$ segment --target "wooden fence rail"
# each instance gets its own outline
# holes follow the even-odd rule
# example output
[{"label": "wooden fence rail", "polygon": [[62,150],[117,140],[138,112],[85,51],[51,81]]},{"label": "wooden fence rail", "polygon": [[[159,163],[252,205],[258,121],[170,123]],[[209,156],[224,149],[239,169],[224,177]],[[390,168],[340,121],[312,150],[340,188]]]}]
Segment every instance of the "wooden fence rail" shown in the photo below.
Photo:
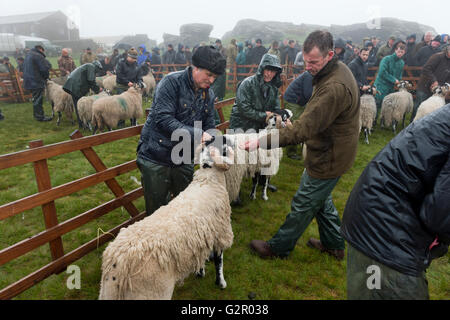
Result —
[{"label": "wooden fence rail", "polygon": [[[144,196],[142,187],[126,193],[116,180],[116,177],[136,169],[137,165],[135,160],[129,161],[110,168],[103,163],[92,147],[139,135],[143,126],[141,125],[84,138],[78,130],[71,135],[71,140],[46,146],[40,140],[30,142],[30,149],[6,155],[0,156],[0,170],[26,164],[33,164],[38,188],[38,192],[23,198],[0,206],[0,221],[41,205],[44,218],[46,230],[26,239],[0,250],[0,266],[29,252],[49,242],[52,262],[12,284],[0,290],[0,299],[10,299],[53,274],[57,274],[63,271],[69,265],[109,240],[118,233],[121,228],[145,217],[145,212],[139,212],[132,202]],[[107,185],[114,195],[114,199],[59,224],[54,201],[103,182]],[[92,240],[69,253],[65,253],[61,237],[71,231],[120,207],[124,207],[129,215],[128,220],[110,230],[105,234]],[[51,186],[50,173],[47,164],[48,159],[80,150],[97,172],[96,173],[55,187]]]},{"label": "wooden fence rail", "polygon": [[[93,149],[93,147],[140,135],[143,125],[133,127],[85,137],[77,130],[70,135],[71,140],[45,146],[41,140],[30,142],[30,149],[0,156],[0,170],[28,164],[33,164],[39,192],[23,198],[0,206],[0,221],[34,208],[41,206],[45,223],[45,230],[0,250],[0,266],[5,264],[30,252],[45,244],[49,243],[52,262],[32,273],[0,290],[0,299],[10,299],[50,276],[64,271],[69,265],[113,238],[121,229],[145,217],[145,212],[139,212],[132,202],[144,196],[142,187],[126,193],[114,178],[136,169],[137,165],[135,160],[130,161],[108,168]],[[114,195],[114,199],[100,205],[63,222],[59,222],[54,201],[104,182]],[[121,207],[125,208],[130,217],[120,225],[110,230],[101,236],[92,240],[69,253],[65,253],[62,238],[66,234],[94,220],[99,218]],[[55,187],[51,186],[50,173],[47,164],[48,159],[77,151],[81,152],[96,171],[95,173]],[[228,128],[229,122],[224,119],[223,108],[234,104],[235,97],[215,104],[221,122],[216,128],[223,131]]]}]

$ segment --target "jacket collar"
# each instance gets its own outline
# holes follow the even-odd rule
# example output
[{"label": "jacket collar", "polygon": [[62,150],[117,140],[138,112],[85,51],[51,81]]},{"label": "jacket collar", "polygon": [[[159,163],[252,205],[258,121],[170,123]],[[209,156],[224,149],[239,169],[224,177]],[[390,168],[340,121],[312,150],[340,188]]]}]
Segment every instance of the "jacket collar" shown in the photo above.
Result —
[{"label": "jacket collar", "polygon": [[316,74],[313,78],[313,84],[316,84],[323,78],[333,71],[337,66],[338,60],[337,56],[333,56],[333,57],[325,66],[322,70],[320,70],[318,74]]},{"label": "jacket collar", "polygon": [[46,56],[45,53],[44,53],[40,51],[35,48],[32,48],[30,51],[35,53],[36,54],[42,55],[45,59]]}]

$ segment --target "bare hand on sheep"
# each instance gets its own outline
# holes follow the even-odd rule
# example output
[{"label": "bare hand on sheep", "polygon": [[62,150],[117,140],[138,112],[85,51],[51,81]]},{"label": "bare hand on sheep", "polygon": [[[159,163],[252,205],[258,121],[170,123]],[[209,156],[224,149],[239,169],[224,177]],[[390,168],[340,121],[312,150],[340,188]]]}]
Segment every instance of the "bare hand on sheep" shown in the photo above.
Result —
[{"label": "bare hand on sheep", "polygon": [[259,145],[259,140],[257,139],[252,139],[240,144],[239,147],[240,149],[248,151],[253,151],[257,149],[258,149]]},{"label": "bare hand on sheep", "polygon": [[269,111],[266,111],[266,122],[267,124],[269,120],[273,115],[273,113]]},{"label": "bare hand on sheep", "polygon": [[132,81],[131,83],[130,81],[128,84],[129,87],[132,87],[133,85]]},{"label": "bare hand on sheep", "polygon": [[440,84],[436,81],[434,81],[430,86],[431,91],[434,91],[432,90]]}]

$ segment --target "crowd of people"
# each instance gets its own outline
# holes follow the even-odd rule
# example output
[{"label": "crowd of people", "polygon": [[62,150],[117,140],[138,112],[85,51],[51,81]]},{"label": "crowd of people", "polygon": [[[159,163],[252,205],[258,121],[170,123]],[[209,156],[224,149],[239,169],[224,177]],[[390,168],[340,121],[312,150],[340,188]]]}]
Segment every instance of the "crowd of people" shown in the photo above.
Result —
[{"label": "crowd of people", "polygon": [[[292,40],[283,41],[281,47],[275,40],[267,50],[261,41],[238,43],[233,39],[226,49],[218,39],[214,45],[195,46],[191,55],[189,47],[179,44],[177,52],[170,44],[161,57],[157,47],[150,54],[144,46],[129,49],[120,55],[117,49],[111,55],[100,59],[88,48],[81,58],[82,65],[76,68],[68,50],[64,49],[57,63],[62,75],[68,77],[63,89],[71,94],[76,108],[77,100],[92,90],[97,93],[101,90],[95,83],[95,76],[116,73],[118,94],[142,82],[142,76],[155,64],[188,64],[187,68],[175,70],[162,78],[154,95],[151,111],[142,130],[137,149],[137,163],[141,172],[147,216],[151,214],[185,189],[192,180],[194,171],[194,148],[190,152],[191,158],[176,164],[171,156],[177,141],[172,140],[172,133],[181,129],[186,131],[194,142],[198,136],[202,144],[214,138],[207,130],[215,128],[214,101],[223,98],[227,69],[234,65],[255,64],[259,66],[256,73],[242,80],[237,89],[235,102],[231,110],[230,129],[257,130],[264,129],[267,120],[280,106],[279,92],[283,62],[300,66],[304,71],[289,86],[284,94],[285,100],[295,105],[307,106],[287,127],[260,140],[250,140],[239,148],[250,150],[307,144],[307,155],[298,190],[293,197],[290,210],[284,222],[269,240],[252,240],[249,247],[261,258],[287,258],[313,219],[317,220],[320,239],[309,238],[306,245],[343,261],[347,242],[347,293],[349,299],[428,299],[428,289],[425,272],[432,260],[445,254],[450,243],[449,207],[448,194],[450,187],[450,105],[409,126],[391,141],[367,166],[353,188],[345,208],[342,221],[333,202],[332,192],[343,174],[351,168],[355,160],[359,138],[359,96],[369,89],[368,66],[379,66],[374,84],[377,89],[376,101],[379,110],[383,98],[393,91],[401,79],[405,65],[423,66],[417,89],[414,114],[418,105],[430,95],[434,87],[450,82],[450,47],[448,35],[433,35],[427,32],[420,43],[415,44],[416,35],[409,36],[405,41],[391,36],[382,47],[377,37],[365,39],[361,47],[340,39],[335,40],[328,31],[314,31],[308,35],[302,46]],[[32,91],[34,116],[38,121],[49,121],[42,109],[43,92],[50,67],[43,47],[38,45],[27,54],[22,67],[25,89]],[[382,270],[379,288],[368,286],[367,268],[375,266]],[[201,122],[200,128],[193,122]]]}]

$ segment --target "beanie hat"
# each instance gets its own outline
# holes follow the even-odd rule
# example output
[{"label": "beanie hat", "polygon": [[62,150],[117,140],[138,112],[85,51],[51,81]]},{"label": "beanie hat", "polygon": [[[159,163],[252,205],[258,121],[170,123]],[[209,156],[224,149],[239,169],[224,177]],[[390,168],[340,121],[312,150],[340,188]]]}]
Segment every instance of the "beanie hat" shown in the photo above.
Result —
[{"label": "beanie hat", "polygon": [[442,36],[438,35],[431,41],[434,41],[441,42],[441,37]]},{"label": "beanie hat", "polygon": [[215,47],[211,46],[200,46],[195,52],[192,57],[192,62],[195,67],[200,68],[206,69],[215,74],[220,75],[225,72],[226,65],[226,61],[222,54]]},{"label": "beanie hat", "polygon": [[128,56],[134,59],[137,59],[138,57],[138,53],[137,51],[133,46],[130,50],[129,48],[128,55]]}]

